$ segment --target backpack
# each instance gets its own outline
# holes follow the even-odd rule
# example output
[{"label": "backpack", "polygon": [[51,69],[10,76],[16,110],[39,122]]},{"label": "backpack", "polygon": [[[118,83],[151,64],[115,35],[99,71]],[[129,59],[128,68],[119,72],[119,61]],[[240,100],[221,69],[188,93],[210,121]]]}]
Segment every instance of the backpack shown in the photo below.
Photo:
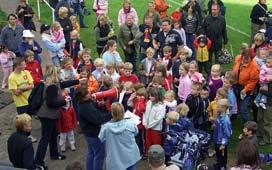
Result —
[{"label": "backpack", "polygon": [[233,57],[227,49],[223,49],[217,53],[218,60],[219,64],[228,64],[232,62],[233,61]]},{"label": "backpack", "polygon": [[45,85],[42,81],[41,83],[37,84],[32,90],[29,97],[28,98],[29,107],[28,108],[28,113],[29,115],[33,115],[36,114],[37,110],[38,112],[43,103],[44,99],[44,89]]}]

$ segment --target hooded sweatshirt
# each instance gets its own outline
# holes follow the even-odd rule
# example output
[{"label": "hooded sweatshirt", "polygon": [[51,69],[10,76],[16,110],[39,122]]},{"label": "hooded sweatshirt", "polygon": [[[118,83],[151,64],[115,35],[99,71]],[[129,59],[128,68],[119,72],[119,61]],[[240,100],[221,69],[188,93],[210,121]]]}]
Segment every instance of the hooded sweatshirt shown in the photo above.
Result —
[{"label": "hooded sweatshirt", "polygon": [[136,134],[137,136],[138,130],[136,124],[130,119],[122,119],[124,120],[116,121],[111,121],[103,125],[100,131],[99,138],[103,143],[105,140],[106,148],[106,166],[108,170],[124,170],[133,165],[137,163],[136,162],[140,160],[140,153],[137,145],[135,139]]}]

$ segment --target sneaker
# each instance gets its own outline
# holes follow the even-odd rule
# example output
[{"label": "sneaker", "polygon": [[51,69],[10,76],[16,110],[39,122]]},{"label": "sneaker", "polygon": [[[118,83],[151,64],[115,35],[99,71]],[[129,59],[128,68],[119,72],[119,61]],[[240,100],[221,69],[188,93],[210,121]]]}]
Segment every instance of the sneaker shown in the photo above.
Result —
[{"label": "sneaker", "polygon": [[55,157],[51,157],[51,160],[62,160],[66,159],[66,156],[64,155],[59,154],[59,155]]},{"label": "sneaker", "polygon": [[266,107],[264,103],[260,103],[260,105],[259,103],[260,107],[264,109],[265,111],[266,109]]},{"label": "sneaker", "polygon": [[27,138],[31,139],[32,144],[33,143],[36,143],[37,141],[37,139],[31,135]]},{"label": "sneaker", "polygon": [[70,147],[73,152],[74,150],[75,152],[76,148],[74,144],[71,144]]},{"label": "sneaker", "polygon": [[208,154],[209,157],[213,157],[216,153],[215,150],[210,150]]},{"label": "sneaker", "polygon": [[66,151],[66,147],[64,143],[63,146],[62,144],[60,148],[61,152],[65,152]]}]

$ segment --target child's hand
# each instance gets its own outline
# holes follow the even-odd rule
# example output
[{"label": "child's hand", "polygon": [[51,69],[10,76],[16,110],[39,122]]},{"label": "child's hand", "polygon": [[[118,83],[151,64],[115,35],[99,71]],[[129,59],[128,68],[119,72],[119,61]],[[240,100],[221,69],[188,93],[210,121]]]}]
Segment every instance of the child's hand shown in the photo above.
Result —
[{"label": "child's hand", "polygon": [[173,138],[169,135],[167,135],[167,140],[171,140]]},{"label": "child's hand", "polygon": [[210,80],[209,82],[209,86],[212,86],[213,84],[214,83]]},{"label": "child's hand", "polygon": [[243,136],[243,134],[240,134],[238,138],[239,139],[241,140]]}]

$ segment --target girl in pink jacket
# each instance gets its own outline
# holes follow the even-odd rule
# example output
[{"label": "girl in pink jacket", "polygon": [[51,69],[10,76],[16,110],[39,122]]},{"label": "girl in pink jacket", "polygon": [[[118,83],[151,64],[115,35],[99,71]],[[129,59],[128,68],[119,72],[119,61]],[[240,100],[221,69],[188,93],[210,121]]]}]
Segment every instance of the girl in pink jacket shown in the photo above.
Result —
[{"label": "girl in pink jacket", "polygon": [[96,12],[96,16],[98,16],[102,14],[103,14],[107,15],[108,13],[108,0],[94,0],[93,6],[93,10]]},{"label": "girl in pink jacket", "polygon": [[184,63],[181,64],[179,68],[180,79],[179,79],[178,96],[178,104],[185,102],[188,96],[191,92],[192,82],[188,74],[189,70],[189,63],[184,62]]},{"label": "girl in pink jacket", "polygon": [[2,87],[3,89],[7,87],[8,82],[8,78],[12,71],[13,65],[13,60],[16,56],[13,52],[9,51],[7,47],[3,45],[0,48],[0,62],[2,67],[3,73]]},{"label": "girl in pink jacket", "polygon": [[138,25],[138,16],[136,11],[131,5],[131,4],[130,0],[124,0],[123,3],[123,9],[122,7],[119,11],[118,18],[118,25],[120,26],[125,23],[126,19],[126,16],[129,14],[133,16],[134,24],[137,25]]}]

